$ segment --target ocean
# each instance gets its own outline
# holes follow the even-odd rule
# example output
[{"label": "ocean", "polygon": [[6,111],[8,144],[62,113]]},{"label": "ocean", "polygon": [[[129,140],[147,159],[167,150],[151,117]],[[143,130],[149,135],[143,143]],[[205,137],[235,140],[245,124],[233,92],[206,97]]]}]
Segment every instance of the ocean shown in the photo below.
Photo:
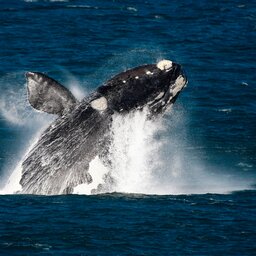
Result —
[{"label": "ocean", "polygon": [[[256,88],[255,84],[256,64],[256,4],[252,1],[235,0],[231,1],[171,1],[97,0],[93,1],[65,0],[0,0],[0,157],[0,255],[222,255],[255,255],[256,249],[256,185]],[[45,113],[37,112],[28,104],[24,72],[31,71],[43,72],[64,84],[80,100],[116,74],[139,65],[158,62],[163,59],[168,59],[181,64],[188,78],[188,85],[180,94],[171,111],[156,122],[152,120],[148,121],[144,113],[136,113],[123,117],[116,117],[113,124],[114,148],[112,153],[113,175],[117,182],[110,193],[92,195],[86,186],[77,188],[72,195],[34,195],[18,194],[21,166],[22,161],[42,133],[56,117]],[[92,173],[102,174],[104,168],[96,158],[90,166]],[[90,188],[97,185],[97,178]]]}]

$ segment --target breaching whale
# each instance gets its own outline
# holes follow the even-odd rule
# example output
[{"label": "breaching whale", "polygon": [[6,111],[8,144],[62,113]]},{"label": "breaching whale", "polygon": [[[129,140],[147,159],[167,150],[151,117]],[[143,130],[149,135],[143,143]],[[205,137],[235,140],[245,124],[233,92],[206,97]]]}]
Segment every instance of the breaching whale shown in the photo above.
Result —
[{"label": "breaching whale", "polygon": [[162,60],[155,64],[150,64],[137,67],[118,74],[109,80],[80,102],[73,96],[71,92],[55,80],[42,73],[36,72],[26,72],[28,100],[32,107],[40,111],[58,115],[58,117],[43,133],[35,145],[25,158],[22,164],[22,176],[20,182],[22,189],[19,193],[52,195],[55,194],[70,194],[76,186],[80,184],[88,184],[92,182],[92,178],[88,171],[90,162],[97,156],[102,159],[103,163],[112,165],[108,160],[108,148],[111,143],[111,133],[110,129],[114,113],[121,114],[125,114],[131,111],[138,111],[145,108],[148,108],[150,118],[165,112],[176,100],[180,92],[187,83],[187,79],[180,65],[168,60]]}]

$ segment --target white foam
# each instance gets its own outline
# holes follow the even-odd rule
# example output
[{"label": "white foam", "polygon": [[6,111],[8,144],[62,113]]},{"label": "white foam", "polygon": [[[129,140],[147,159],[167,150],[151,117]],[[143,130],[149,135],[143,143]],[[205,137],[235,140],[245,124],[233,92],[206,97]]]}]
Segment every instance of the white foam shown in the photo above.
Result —
[{"label": "white foam", "polygon": [[110,158],[113,165],[112,167],[111,174],[115,182],[113,189],[113,191],[129,193],[144,193],[150,190],[150,186],[153,181],[152,170],[158,165],[158,154],[156,154],[160,142],[156,140],[153,140],[153,134],[157,131],[158,127],[152,122],[147,120],[147,111],[138,112],[138,111],[125,116],[115,115],[113,119],[112,131],[114,136],[113,140],[113,144],[110,150]]},{"label": "white foam", "polygon": [[[224,172],[221,175],[216,173],[217,166],[210,166],[206,163],[200,161],[198,156],[195,158],[187,149],[186,143],[184,139],[186,137],[182,131],[181,127],[184,123],[183,116],[178,113],[174,113],[176,120],[170,130],[161,119],[153,121],[147,120],[147,111],[137,111],[126,116],[116,115],[113,118],[112,132],[114,137],[113,144],[110,149],[110,160],[112,164],[111,170],[107,170],[100,162],[94,161],[94,173],[104,170],[99,176],[93,176],[94,184],[87,188],[85,184],[83,188],[87,195],[91,188],[96,188],[98,184],[104,183],[102,175],[108,173],[115,182],[112,184],[107,184],[110,192],[156,194],[162,195],[169,194],[193,194],[216,193],[226,193],[237,190],[249,189],[253,182],[239,178],[237,179]],[[84,193],[81,189],[78,193]]]},{"label": "white foam", "polygon": [[139,11],[138,10],[138,9],[134,7],[127,7],[127,10],[135,12]]},{"label": "white foam", "polygon": [[22,172],[21,165],[18,165],[13,171],[11,175],[2,189],[0,189],[0,193],[1,195],[6,194],[12,194],[16,193],[22,189],[21,185],[19,184],[22,174]]},{"label": "white foam", "polygon": [[97,6],[81,5],[67,5],[67,7],[72,8],[78,8],[93,9],[99,9],[99,7]]},{"label": "white foam", "polygon": [[0,102],[0,114],[6,121],[16,125],[20,125],[24,124],[25,120],[26,120],[27,106],[25,102],[24,92],[24,88],[20,88],[22,89],[9,89],[8,91],[4,91],[1,95]]},{"label": "white foam", "polygon": [[225,112],[229,113],[233,111],[232,110],[231,108],[228,108],[224,109],[218,109],[219,112]]}]

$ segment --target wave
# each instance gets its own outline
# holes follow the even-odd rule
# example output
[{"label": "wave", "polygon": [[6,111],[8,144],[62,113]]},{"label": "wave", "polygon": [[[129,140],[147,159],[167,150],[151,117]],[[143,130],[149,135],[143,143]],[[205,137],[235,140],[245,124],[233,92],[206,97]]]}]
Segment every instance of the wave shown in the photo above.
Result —
[{"label": "wave", "polygon": [[84,5],[67,5],[68,8],[77,8],[92,9],[98,9],[100,8],[96,6]]}]

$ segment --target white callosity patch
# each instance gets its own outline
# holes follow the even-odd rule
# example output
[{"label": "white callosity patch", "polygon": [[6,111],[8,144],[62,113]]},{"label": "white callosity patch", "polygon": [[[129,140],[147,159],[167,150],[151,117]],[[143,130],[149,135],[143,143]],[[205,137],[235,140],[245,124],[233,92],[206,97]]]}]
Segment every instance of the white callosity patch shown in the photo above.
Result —
[{"label": "white callosity patch", "polygon": [[99,98],[94,100],[90,103],[92,108],[99,111],[103,111],[107,109],[108,105],[107,103],[107,99],[105,97],[101,97]]},{"label": "white callosity patch", "polygon": [[181,75],[176,79],[176,80],[173,86],[171,87],[170,92],[172,93],[173,97],[180,91],[181,91],[184,86],[185,86],[186,82],[185,78]]},{"label": "white callosity patch", "polygon": [[149,75],[153,75],[154,73],[150,71],[146,71],[146,74]]},{"label": "white callosity patch", "polygon": [[164,96],[164,92],[163,92],[159,93],[159,94],[155,99],[155,100],[159,100],[160,99]]},{"label": "white callosity patch", "polygon": [[146,104],[150,105],[154,103],[158,103],[156,101],[160,100],[163,96],[164,96],[165,92],[161,92],[155,97],[157,98],[155,98],[151,101],[150,101]]},{"label": "white callosity patch", "polygon": [[171,69],[172,67],[172,61],[168,60],[162,60],[157,63],[157,68],[159,68],[161,70],[165,70],[167,71]]},{"label": "white callosity patch", "polygon": [[139,79],[139,76],[136,76],[135,79]]},{"label": "white callosity patch", "polygon": [[27,75],[29,75],[33,76],[35,74],[32,72],[27,72]]},{"label": "white callosity patch", "polygon": [[97,188],[99,184],[103,184],[104,182],[104,175],[105,175],[110,171],[104,165],[101,161],[97,155],[90,163],[89,166],[89,172],[92,178],[92,182],[89,184],[86,183],[78,185],[74,188],[74,194],[85,194],[90,195],[92,190]]},{"label": "white callosity patch", "polygon": [[36,83],[42,83],[43,79],[41,75],[40,77],[38,74],[31,72],[27,72],[28,78],[28,83],[33,83],[31,82]]}]

